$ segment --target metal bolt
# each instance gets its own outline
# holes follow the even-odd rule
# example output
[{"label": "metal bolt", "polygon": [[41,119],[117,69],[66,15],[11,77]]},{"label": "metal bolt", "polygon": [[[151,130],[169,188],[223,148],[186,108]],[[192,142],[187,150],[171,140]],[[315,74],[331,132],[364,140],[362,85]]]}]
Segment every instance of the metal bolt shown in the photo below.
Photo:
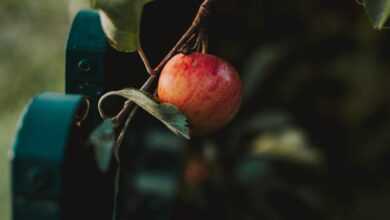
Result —
[{"label": "metal bolt", "polygon": [[78,63],[78,65],[79,69],[83,71],[84,72],[89,72],[91,70],[91,66],[89,60],[87,59],[81,59]]}]

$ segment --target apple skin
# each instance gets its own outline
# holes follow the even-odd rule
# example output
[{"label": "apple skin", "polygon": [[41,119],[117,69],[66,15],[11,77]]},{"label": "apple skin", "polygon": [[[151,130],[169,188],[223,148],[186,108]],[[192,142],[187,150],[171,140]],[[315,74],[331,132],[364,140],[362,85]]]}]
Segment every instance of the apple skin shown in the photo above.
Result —
[{"label": "apple skin", "polygon": [[191,135],[204,135],[212,133],[230,122],[238,111],[240,106],[242,93],[242,86],[240,78],[234,67],[225,61],[217,57],[212,55],[195,52],[190,54],[177,54],[166,64],[161,73],[157,88],[157,96],[162,103],[169,103],[174,105],[186,115],[189,120],[191,128]]}]

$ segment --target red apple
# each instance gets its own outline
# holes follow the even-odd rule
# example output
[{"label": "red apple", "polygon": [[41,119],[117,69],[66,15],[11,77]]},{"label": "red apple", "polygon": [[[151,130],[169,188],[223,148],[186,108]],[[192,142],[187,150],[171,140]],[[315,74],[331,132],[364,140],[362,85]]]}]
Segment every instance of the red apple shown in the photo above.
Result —
[{"label": "red apple", "polygon": [[192,135],[202,135],[212,133],[227,124],[232,119],[239,109],[242,91],[241,81],[237,72],[230,64],[215,56],[207,54],[196,53],[190,54],[179,54],[175,56],[167,63],[163,69],[158,83],[157,94],[161,102],[169,103],[176,106],[186,115],[190,122]]}]

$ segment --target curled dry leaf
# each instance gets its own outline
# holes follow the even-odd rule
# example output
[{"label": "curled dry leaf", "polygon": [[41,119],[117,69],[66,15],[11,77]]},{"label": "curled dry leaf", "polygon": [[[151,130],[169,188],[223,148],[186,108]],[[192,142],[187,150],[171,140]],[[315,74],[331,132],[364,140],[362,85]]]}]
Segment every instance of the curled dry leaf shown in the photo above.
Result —
[{"label": "curled dry leaf", "polygon": [[145,92],[131,88],[121,90],[117,91],[114,91],[107,93],[100,99],[99,104],[99,109],[105,99],[110,96],[120,96],[125,98],[133,102],[160,121],[175,134],[180,135],[186,139],[190,139],[188,123],[186,116],[181,112],[180,112],[176,106],[170,104],[164,103],[160,103],[153,99],[150,95]]}]

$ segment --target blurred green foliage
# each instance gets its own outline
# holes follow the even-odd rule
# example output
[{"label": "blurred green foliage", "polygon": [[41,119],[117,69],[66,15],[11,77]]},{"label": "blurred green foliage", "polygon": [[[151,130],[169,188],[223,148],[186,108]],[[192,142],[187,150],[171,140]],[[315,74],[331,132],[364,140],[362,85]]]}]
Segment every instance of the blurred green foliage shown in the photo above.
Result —
[{"label": "blurred green foliage", "polygon": [[[355,1],[319,0],[309,2],[304,0],[279,2],[250,0],[244,1],[229,0],[225,7],[211,25],[210,47],[214,53],[222,55],[235,64],[241,71],[245,86],[248,85],[241,111],[232,127],[232,131],[225,130],[218,141],[221,149],[231,145],[232,153],[227,161],[237,160],[237,157],[245,158],[249,155],[271,156],[290,145],[281,142],[285,127],[291,126],[303,131],[309,152],[321,152],[324,163],[325,172],[319,175],[299,175],[304,173],[302,167],[294,168],[293,164],[288,165],[286,170],[259,180],[258,184],[273,178],[279,184],[286,184],[290,187],[286,192],[280,189],[281,196],[277,202],[282,202],[285,195],[292,194],[291,200],[282,207],[275,203],[274,211],[282,216],[288,213],[292,216],[302,219],[344,219],[390,219],[383,204],[388,204],[390,189],[386,186],[390,180],[388,173],[390,150],[389,145],[390,111],[388,87],[389,81],[389,30],[375,31],[362,6]],[[261,201],[251,197],[267,198],[264,192],[255,193],[258,187],[246,188],[248,196],[248,205],[256,204],[256,209],[261,209]],[[273,167],[279,167],[278,162],[272,162],[262,159],[254,159]],[[277,118],[287,116],[291,118],[292,123],[280,123]],[[305,202],[305,196],[292,195],[295,193],[310,195],[312,200]],[[263,208],[267,219],[273,219],[275,213],[267,214],[267,208]],[[303,202],[299,209],[296,205],[293,198]],[[239,167],[242,162],[250,159],[244,159],[232,164]],[[307,208],[317,203],[321,209]],[[272,205],[272,197],[263,206]],[[255,209],[248,219],[258,215]],[[222,139],[232,136],[239,136],[235,138]],[[309,210],[316,210],[311,216]]]},{"label": "blurred green foliage", "polygon": [[10,214],[9,197],[9,161],[8,154],[19,116],[29,99],[36,94],[46,90],[57,91],[62,91],[64,86],[64,48],[69,22],[66,1],[52,1],[48,0],[34,1],[22,0],[18,1],[8,0],[2,0],[0,7],[0,25],[1,29],[0,40],[0,88],[2,92],[0,94],[0,219],[7,220]]}]

